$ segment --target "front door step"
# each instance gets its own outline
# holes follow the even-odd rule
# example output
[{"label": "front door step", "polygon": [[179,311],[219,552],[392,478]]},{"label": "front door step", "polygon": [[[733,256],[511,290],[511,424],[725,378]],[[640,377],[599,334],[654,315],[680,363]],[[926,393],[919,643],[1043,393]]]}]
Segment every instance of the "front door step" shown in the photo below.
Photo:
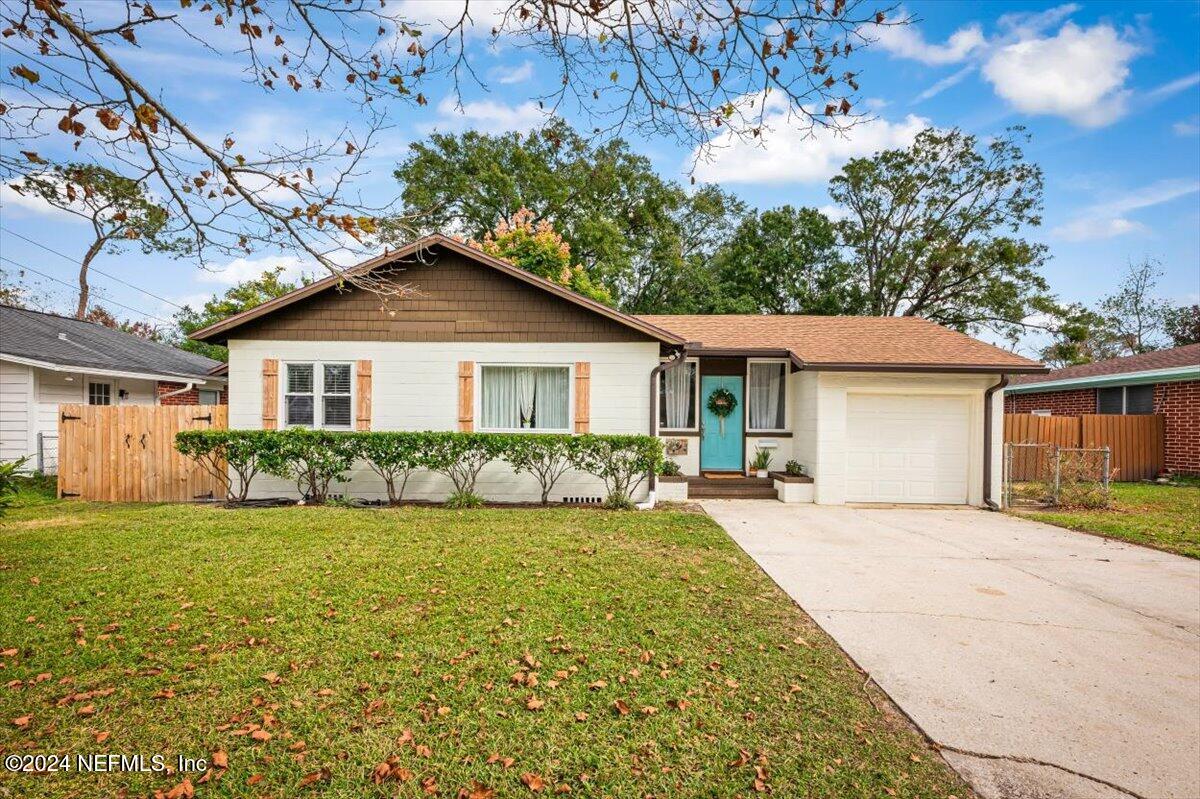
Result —
[{"label": "front door step", "polygon": [[717,479],[689,476],[688,481],[688,499],[714,498],[737,499],[779,499],[772,479],[766,478],[736,476]]}]

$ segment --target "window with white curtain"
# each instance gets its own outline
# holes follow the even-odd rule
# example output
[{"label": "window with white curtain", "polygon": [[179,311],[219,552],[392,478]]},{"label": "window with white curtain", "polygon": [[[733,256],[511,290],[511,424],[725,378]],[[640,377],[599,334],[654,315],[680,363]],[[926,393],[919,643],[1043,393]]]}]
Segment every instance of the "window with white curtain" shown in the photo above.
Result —
[{"label": "window with white curtain", "polygon": [[334,429],[349,429],[352,424],[352,371],[350,363],[286,363],[285,368],[283,406],[285,426],[314,427]]},{"label": "window with white curtain", "polygon": [[786,429],[786,382],[788,362],[753,362],[749,363],[747,392],[749,429],[759,431],[766,430],[777,431]]},{"label": "window with white curtain", "polygon": [[660,372],[659,411],[659,428],[665,430],[690,430],[696,428],[697,363],[693,361],[687,361]]},{"label": "window with white curtain", "polygon": [[516,431],[523,430],[569,432],[570,368],[562,366],[482,365],[480,369],[481,393],[481,428],[485,430]]}]

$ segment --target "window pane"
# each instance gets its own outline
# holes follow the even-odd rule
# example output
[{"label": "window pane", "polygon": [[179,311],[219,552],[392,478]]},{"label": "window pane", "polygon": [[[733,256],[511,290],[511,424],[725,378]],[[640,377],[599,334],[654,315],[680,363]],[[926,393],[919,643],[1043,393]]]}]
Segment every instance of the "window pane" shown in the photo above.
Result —
[{"label": "window pane", "polygon": [[349,427],[351,422],[351,400],[350,395],[324,395],[323,400],[323,426],[338,426]]},{"label": "window pane", "polygon": [[325,364],[324,369],[323,394],[350,394],[351,369],[349,364]]},{"label": "window pane", "polygon": [[287,364],[287,394],[304,393],[313,393],[313,364]]},{"label": "window pane", "polygon": [[1098,413],[1103,414],[1119,414],[1123,413],[1123,387],[1114,387],[1110,388],[1102,388],[1098,390]]},{"label": "window pane", "polygon": [[566,430],[569,423],[569,368],[565,367],[483,366],[481,370],[481,429],[512,429]]},{"label": "window pane", "polygon": [[690,429],[696,426],[695,412],[696,408],[695,398],[696,390],[696,362],[686,362],[663,371],[660,381],[659,414],[659,425],[664,429]]},{"label": "window pane", "polygon": [[750,430],[779,430],[785,427],[786,363],[751,363],[749,373],[749,389],[748,393]]},{"label": "window pane", "polygon": [[111,404],[111,388],[110,384],[104,383],[89,383],[88,390],[88,401],[89,405],[102,405],[106,406]]},{"label": "window pane", "polygon": [[1152,414],[1154,410],[1154,385],[1141,385],[1139,386],[1130,386],[1126,388],[1126,414]]},{"label": "window pane", "polygon": [[286,425],[302,425],[311,426],[313,422],[313,397],[309,395],[288,395],[286,399]]},{"label": "window pane", "polygon": [[198,394],[198,402],[200,406],[215,405],[219,404],[219,392],[214,390],[200,390]]}]

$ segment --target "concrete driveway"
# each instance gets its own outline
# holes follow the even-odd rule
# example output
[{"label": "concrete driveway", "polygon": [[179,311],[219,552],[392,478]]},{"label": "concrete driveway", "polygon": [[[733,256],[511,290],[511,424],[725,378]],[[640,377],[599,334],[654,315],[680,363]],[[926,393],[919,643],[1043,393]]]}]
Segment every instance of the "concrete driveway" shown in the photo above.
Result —
[{"label": "concrete driveway", "polygon": [[784,504],[772,501],[707,500],[702,506],[765,571],[804,608],[939,746],[950,763],[985,797],[1200,797],[1200,562],[994,513],[971,509],[877,509]]}]

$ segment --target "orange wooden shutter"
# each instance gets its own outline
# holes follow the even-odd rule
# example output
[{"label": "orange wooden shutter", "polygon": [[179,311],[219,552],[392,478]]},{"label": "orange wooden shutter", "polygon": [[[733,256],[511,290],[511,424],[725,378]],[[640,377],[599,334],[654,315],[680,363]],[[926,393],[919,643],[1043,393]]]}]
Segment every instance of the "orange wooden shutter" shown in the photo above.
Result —
[{"label": "orange wooden shutter", "polygon": [[473,389],[474,361],[460,361],[458,367],[458,430],[464,432],[473,432]]},{"label": "orange wooden shutter", "polygon": [[356,366],[356,430],[367,431],[371,430],[372,404],[372,360],[358,360]]},{"label": "orange wooden shutter", "polygon": [[590,362],[576,362],[575,367],[575,424],[574,428],[576,433],[588,433],[590,429]]},{"label": "orange wooden shutter", "polygon": [[262,430],[272,430],[277,428],[278,402],[278,379],[279,365],[277,359],[263,359],[262,364]]}]

